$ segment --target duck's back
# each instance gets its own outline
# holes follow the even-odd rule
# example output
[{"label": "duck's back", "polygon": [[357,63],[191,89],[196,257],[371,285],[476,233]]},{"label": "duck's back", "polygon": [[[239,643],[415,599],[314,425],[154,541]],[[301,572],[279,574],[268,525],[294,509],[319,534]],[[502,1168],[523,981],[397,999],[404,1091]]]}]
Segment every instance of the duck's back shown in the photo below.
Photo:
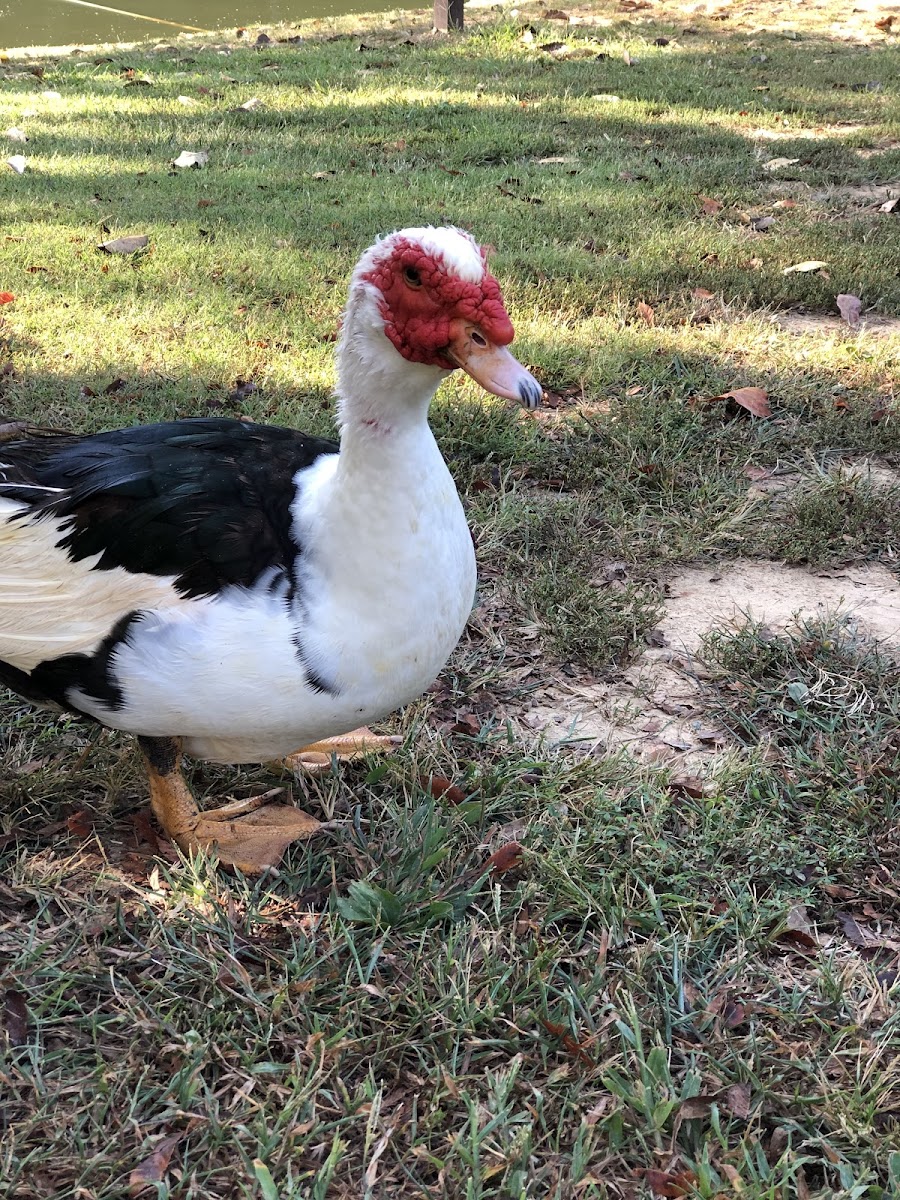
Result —
[{"label": "duck's back", "polygon": [[195,419],[119,430],[83,438],[57,434],[15,440],[0,446],[0,681],[36,701],[83,711],[76,695],[86,694],[115,704],[117,687],[110,671],[110,658],[131,627],[149,613],[192,613],[232,587],[250,587],[266,574],[273,588],[290,574],[297,549],[289,534],[296,475],[339,450],[336,443],[284,429],[224,419]]}]

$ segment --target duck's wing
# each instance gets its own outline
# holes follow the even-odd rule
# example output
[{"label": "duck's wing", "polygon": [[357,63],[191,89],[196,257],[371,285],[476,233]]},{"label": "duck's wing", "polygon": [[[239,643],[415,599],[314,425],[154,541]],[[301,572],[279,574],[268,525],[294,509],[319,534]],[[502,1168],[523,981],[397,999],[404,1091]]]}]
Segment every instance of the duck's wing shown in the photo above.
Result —
[{"label": "duck's wing", "polygon": [[283,428],[227,419],[189,419],[81,437],[62,435],[12,440],[0,445],[0,495],[23,506],[14,518],[21,521],[54,517],[60,524],[60,546],[72,562],[100,555],[93,567],[100,571],[119,567],[130,573],[169,577],[182,597],[210,596],[230,585],[252,585],[268,568],[288,572],[299,550],[291,537],[291,509],[298,472],[340,449],[336,443]]},{"label": "duck's wing", "polygon": [[143,613],[180,610],[185,618],[230,585],[250,586],[268,572],[273,586],[289,590],[293,564],[301,549],[290,539],[291,511],[299,474],[339,448],[333,443],[284,429],[222,419],[200,419],[131,428],[82,438],[65,435],[29,436],[0,443],[0,682],[34,701],[81,711],[78,695],[100,697],[112,708],[122,701],[109,663]]}]

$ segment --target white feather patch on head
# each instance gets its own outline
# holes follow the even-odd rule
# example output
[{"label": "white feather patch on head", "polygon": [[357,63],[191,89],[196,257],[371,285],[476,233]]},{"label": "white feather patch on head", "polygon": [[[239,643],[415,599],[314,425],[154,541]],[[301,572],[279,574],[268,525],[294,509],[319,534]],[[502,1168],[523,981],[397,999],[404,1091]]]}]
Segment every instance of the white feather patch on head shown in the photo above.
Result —
[{"label": "white feather patch on head", "polygon": [[417,242],[425,252],[432,255],[443,262],[448,272],[467,282],[478,283],[484,278],[486,269],[479,245],[468,232],[452,226],[426,226],[402,229],[379,240],[363,256],[355,270],[356,275],[364,274],[378,262],[390,255],[396,242],[404,240]]}]

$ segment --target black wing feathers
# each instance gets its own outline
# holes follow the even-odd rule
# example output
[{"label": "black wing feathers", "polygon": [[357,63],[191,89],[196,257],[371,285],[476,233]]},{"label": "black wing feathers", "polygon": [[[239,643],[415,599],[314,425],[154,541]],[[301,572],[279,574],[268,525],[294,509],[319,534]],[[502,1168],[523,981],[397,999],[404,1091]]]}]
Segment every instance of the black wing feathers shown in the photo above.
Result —
[{"label": "black wing feathers", "polygon": [[176,576],[178,589],[186,596],[211,595],[230,584],[250,585],[269,567],[288,572],[298,549],[289,536],[295,472],[311,465],[320,455],[338,452],[338,444],[287,429],[226,419],[193,419],[114,431],[86,438],[64,436],[8,442],[0,448],[0,494],[28,503],[32,513],[47,512],[72,519],[61,543],[75,560],[100,554],[99,569],[122,567],[130,571]]}]

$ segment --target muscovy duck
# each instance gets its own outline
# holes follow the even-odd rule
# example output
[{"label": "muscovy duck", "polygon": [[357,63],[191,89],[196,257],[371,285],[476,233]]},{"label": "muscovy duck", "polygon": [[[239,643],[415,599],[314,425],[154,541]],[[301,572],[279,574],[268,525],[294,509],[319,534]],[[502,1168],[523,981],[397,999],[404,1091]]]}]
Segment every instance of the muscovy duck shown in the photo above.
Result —
[{"label": "muscovy duck", "polygon": [[475,558],[459,495],[428,425],[428,403],[447,374],[460,367],[494,395],[537,406],[542,388],[506,349],[514,332],[485,254],[470,235],[453,227],[422,227],[393,233],[366,250],[353,273],[337,346],[339,444],[288,429],[225,419],[189,419],[80,437],[60,434],[19,438],[0,445],[0,681],[24,697],[136,735],[148,769],[152,810],[170,838],[185,851],[213,848],[221,861],[253,874],[276,864],[291,841],[311,837],[320,823],[294,806],[238,801],[201,813],[181,773],[181,754],[224,763],[353,754],[393,742],[361,728],[420,695],[446,663],[465,625],[475,594]]}]

